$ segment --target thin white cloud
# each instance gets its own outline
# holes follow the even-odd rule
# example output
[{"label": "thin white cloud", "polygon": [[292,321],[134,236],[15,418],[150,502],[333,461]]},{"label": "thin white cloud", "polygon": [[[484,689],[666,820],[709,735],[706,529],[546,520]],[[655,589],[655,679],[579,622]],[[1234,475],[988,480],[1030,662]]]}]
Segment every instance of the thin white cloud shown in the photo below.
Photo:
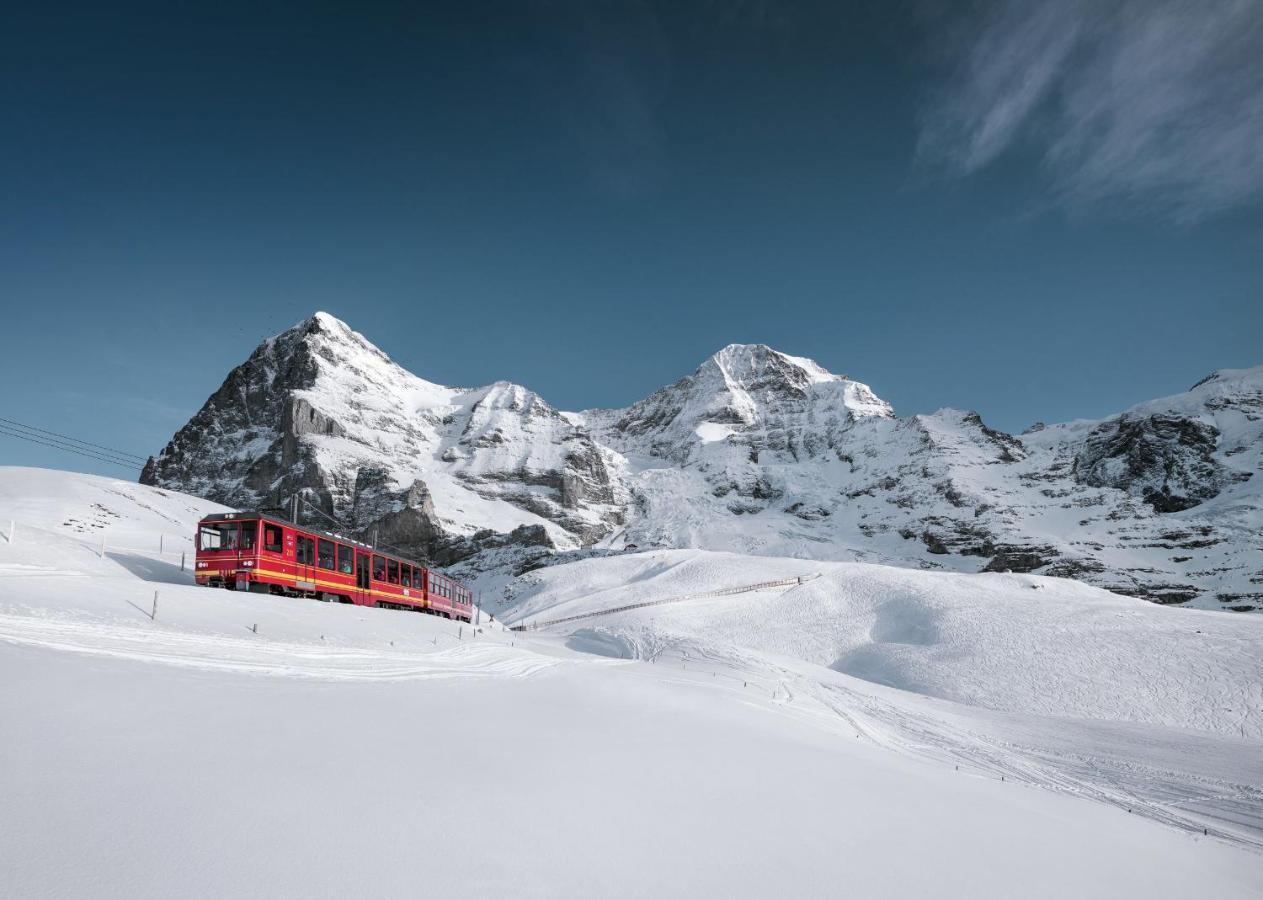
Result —
[{"label": "thin white cloud", "polygon": [[1070,208],[1103,207],[1130,213],[1149,212],[1186,223],[1263,200],[1263,0],[993,0],[972,18],[936,32],[937,49],[951,65],[924,111],[917,159],[923,164],[958,176],[976,172],[1013,147],[1034,148],[1042,157],[1056,201]]}]

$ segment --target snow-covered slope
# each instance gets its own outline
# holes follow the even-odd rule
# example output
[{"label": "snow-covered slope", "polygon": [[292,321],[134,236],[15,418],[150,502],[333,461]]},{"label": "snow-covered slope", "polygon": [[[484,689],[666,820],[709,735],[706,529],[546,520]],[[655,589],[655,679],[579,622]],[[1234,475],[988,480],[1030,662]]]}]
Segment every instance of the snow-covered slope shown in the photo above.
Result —
[{"label": "snow-covered slope", "polygon": [[0,467],[0,521],[16,520],[15,542],[0,542],[0,746],[0,893],[9,896],[560,896],[833,896],[840,890],[871,896],[1256,896],[1263,888],[1263,755],[1259,735],[1263,619],[1194,610],[1165,610],[1055,578],[956,574],[687,551],[626,554],[543,568],[505,583],[503,613],[533,620],[800,574],[821,576],[792,587],[670,604],[527,633],[465,627],[428,616],[194,587],[179,567],[180,538],[209,506],[191,497],[91,476]]},{"label": "snow-covered slope", "polygon": [[791,658],[904,690],[991,709],[1087,719],[1158,724],[1263,740],[1263,618],[1194,611],[1179,614],[1070,580],[1010,573],[946,574],[859,563],[837,563],[685,550],[644,552],[575,562],[530,572],[512,581],[499,608],[514,623],[542,622],[627,605],[689,596],[712,589],[802,577],[803,583],[755,593],[657,606],[629,615],[595,617],[566,626],[611,629],[634,639],[636,656],[652,655],[664,631],[712,646],[752,649]]},{"label": "snow-covered slope", "polygon": [[1077,578],[1113,591],[1165,603],[1247,610],[1263,606],[1263,415],[1263,367],[1218,372],[1184,394],[1147,403],[1102,421],[1037,427],[1018,437],[990,429],[977,413],[950,409],[901,419],[866,385],[762,345],[729,345],[680,381],[625,409],[561,413],[525,387],[504,383],[473,390],[440,387],[405,372],[344,324],[322,312],[259,347],[145,471],[141,479],[234,505],[283,505],[297,489],[358,532],[378,529],[384,539],[446,564],[464,563],[470,573],[498,567],[521,572],[552,551],[690,548],[963,571],[1029,571]]}]

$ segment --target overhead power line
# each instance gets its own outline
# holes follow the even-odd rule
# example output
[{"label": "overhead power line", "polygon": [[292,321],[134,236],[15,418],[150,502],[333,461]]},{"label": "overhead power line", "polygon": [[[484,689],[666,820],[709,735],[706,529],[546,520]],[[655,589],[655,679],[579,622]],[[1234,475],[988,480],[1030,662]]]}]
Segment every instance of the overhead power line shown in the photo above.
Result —
[{"label": "overhead power line", "polygon": [[114,448],[85,441],[66,435],[22,423],[0,416],[0,424],[6,425],[16,429],[55,439],[60,443],[67,443],[81,446],[94,451],[104,451],[109,455],[124,459],[135,460],[143,465],[147,458],[142,456]]},{"label": "overhead power line", "polygon": [[119,466],[128,469],[140,468],[140,464],[125,462],[105,456],[101,456],[84,450],[65,445],[58,444],[38,439],[29,435],[4,430],[4,426],[0,426],[0,435],[9,436],[61,451],[71,453]]},{"label": "overhead power line", "polygon": [[99,445],[90,445],[85,442],[72,443],[73,439],[62,439],[54,434],[35,429],[23,430],[7,423],[12,420],[0,419],[0,434],[39,445],[133,470],[144,467],[144,460],[107,448],[92,449]]}]

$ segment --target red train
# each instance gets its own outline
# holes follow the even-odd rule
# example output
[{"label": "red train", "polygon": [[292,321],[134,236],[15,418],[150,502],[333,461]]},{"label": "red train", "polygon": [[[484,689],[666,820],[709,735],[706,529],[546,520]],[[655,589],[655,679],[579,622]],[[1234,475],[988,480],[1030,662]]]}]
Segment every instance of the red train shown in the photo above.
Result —
[{"label": "red train", "polygon": [[197,531],[195,577],[199,585],[389,608],[416,610],[470,623],[474,604],[471,591],[460,583],[415,562],[374,549],[341,536],[300,526],[281,518],[257,512],[211,514],[200,521]]}]

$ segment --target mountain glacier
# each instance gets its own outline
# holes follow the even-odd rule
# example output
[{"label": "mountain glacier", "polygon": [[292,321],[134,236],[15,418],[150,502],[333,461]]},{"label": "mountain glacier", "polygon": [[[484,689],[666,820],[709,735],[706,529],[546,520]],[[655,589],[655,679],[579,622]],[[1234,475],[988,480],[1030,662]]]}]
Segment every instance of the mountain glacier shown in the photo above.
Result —
[{"label": "mountain glacier", "polygon": [[297,491],[352,533],[471,571],[538,566],[560,553],[611,553],[633,548],[678,547],[964,571],[1017,571],[1073,577],[1116,591],[1161,602],[1243,610],[1263,607],[1263,451],[1263,367],[1217,372],[1185,393],[1143,404],[1104,420],[1035,427],[1016,437],[988,427],[977,413],[950,409],[900,419],[867,385],[762,345],[729,345],[683,379],[624,409],[562,413],[530,389],[506,381],[475,389],[440,386],[408,373],[342,321],[321,312],[259,346],[146,468],[140,480],[238,507],[283,507]]}]

